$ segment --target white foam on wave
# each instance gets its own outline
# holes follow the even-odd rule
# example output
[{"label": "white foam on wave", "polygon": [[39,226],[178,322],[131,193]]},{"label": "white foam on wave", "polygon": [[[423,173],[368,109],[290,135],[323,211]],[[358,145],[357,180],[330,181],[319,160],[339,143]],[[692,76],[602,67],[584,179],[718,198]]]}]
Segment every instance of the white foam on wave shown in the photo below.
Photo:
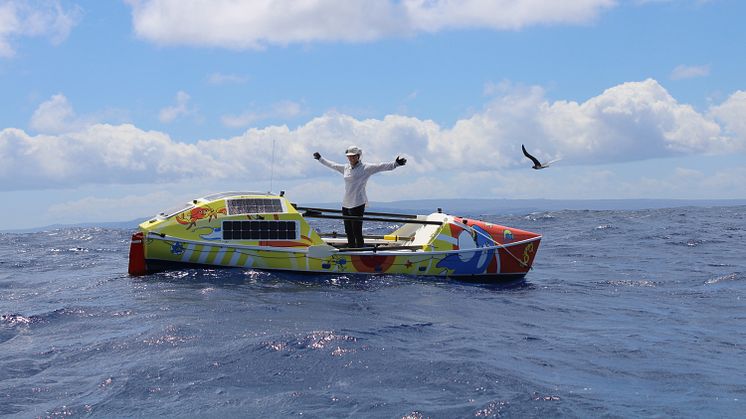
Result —
[{"label": "white foam on wave", "polygon": [[727,281],[733,281],[737,280],[742,279],[742,276],[738,273],[729,273],[731,274],[724,275],[714,278],[712,278],[706,281],[705,284],[715,284]]}]

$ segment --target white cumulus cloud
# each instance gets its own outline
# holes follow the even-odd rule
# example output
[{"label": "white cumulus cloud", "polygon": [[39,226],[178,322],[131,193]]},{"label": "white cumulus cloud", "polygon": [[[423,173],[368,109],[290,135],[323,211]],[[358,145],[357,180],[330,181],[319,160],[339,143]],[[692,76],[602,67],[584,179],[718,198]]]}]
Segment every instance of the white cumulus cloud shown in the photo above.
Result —
[{"label": "white cumulus cloud", "polygon": [[232,0],[126,0],[132,8],[134,30],[139,37],[159,44],[211,46],[239,49],[260,49],[270,45],[324,41],[356,42],[456,28],[483,28],[497,30],[513,30],[533,25],[550,24],[574,24],[591,21],[603,11],[616,5],[617,0],[573,0],[557,1],[535,0],[345,0],[286,0],[239,2]]},{"label": "white cumulus cloud", "polygon": [[683,153],[722,152],[733,148],[721,137],[721,127],[715,122],[694,110],[690,105],[679,103],[655,80],[649,79],[642,82],[625,83],[609,89],[602,94],[583,103],[565,102],[545,103],[542,107],[541,123],[544,127],[545,136],[558,152],[584,162],[615,162],[668,156]]},{"label": "white cumulus cloud", "polygon": [[737,91],[730,96],[725,102],[712,108],[709,113],[710,116],[721,123],[732,142],[732,147],[735,148],[743,147],[744,141],[746,137],[746,103],[746,91]]},{"label": "white cumulus cloud", "polygon": [[73,106],[65,95],[59,93],[54,95],[49,99],[40,104],[34,112],[29,123],[31,130],[44,134],[56,134],[67,133],[81,130],[89,126],[105,121],[113,122],[115,121],[119,122],[127,120],[126,111],[114,109],[105,109],[94,114],[78,115],[73,108]]},{"label": "white cumulus cloud", "polygon": [[710,66],[708,65],[695,66],[679,65],[672,72],[670,76],[671,80],[679,80],[695,78],[708,76],[710,73]]},{"label": "white cumulus cloud", "polygon": [[248,81],[248,77],[240,75],[232,74],[225,74],[217,72],[218,73],[213,73],[208,76],[208,83],[214,85],[242,84],[244,84]]},{"label": "white cumulus cloud", "polygon": [[[321,115],[294,129],[282,126],[249,129],[239,136],[186,143],[176,141],[164,133],[142,130],[132,125],[91,124],[74,131],[55,134],[31,135],[17,128],[0,130],[0,188],[7,190],[64,187],[81,184],[134,183],[163,183],[198,180],[268,180],[273,170],[275,180],[289,182],[329,174],[310,155],[316,150],[332,160],[344,161],[343,150],[350,144],[362,146],[365,161],[391,161],[399,154],[409,157],[407,170],[419,177],[441,176],[445,172],[453,173],[446,179],[455,179],[462,173],[490,173],[494,176],[504,170],[529,165],[519,149],[523,143],[541,160],[563,157],[562,164],[577,166],[589,164],[630,162],[675,156],[746,152],[746,129],[742,116],[746,111],[746,93],[740,91],[705,113],[677,101],[654,79],[615,86],[583,102],[547,100],[541,87],[512,87],[506,84],[500,89],[501,95],[491,99],[482,110],[445,128],[433,121],[391,114],[381,119],[359,119],[335,112]],[[56,97],[51,102],[60,102],[59,120],[75,114],[69,104]],[[279,151],[271,161],[273,142]]]},{"label": "white cumulus cloud", "polygon": [[56,94],[48,100],[44,102],[37,108],[32,116],[30,123],[30,127],[34,130],[44,133],[59,133],[74,130],[79,128],[79,122],[75,119],[77,118],[71,105],[65,96],[61,94]]},{"label": "white cumulus cloud", "polygon": [[144,131],[128,124],[117,125],[95,124],[75,132],[56,135],[30,135],[19,129],[10,128],[0,131],[0,178],[4,184],[2,188],[12,190],[51,188],[61,188],[84,184],[119,184],[175,181],[203,176],[220,179],[224,174],[221,167],[209,156],[202,154],[197,145],[175,142],[166,134],[150,131]]},{"label": "white cumulus cloud", "polygon": [[194,108],[190,107],[189,103],[191,99],[190,95],[180,90],[175,97],[176,102],[174,105],[166,107],[160,110],[159,115],[159,120],[163,123],[170,123],[181,117],[193,114],[196,112]]},{"label": "white cumulus cloud", "polygon": [[0,58],[6,58],[13,57],[16,52],[15,41],[21,38],[30,37],[47,37],[53,45],[57,45],[66,39],[74,26],[78,24],[82,16],[82,12],[78,5],[65,9],[58,0],[3,0],[0,4]]}]

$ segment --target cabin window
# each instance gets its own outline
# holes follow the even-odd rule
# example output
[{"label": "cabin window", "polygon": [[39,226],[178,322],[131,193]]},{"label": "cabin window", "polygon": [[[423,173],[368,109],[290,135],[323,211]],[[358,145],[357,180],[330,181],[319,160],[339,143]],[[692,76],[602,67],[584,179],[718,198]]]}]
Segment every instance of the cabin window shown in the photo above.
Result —
[{"label": "cabin window", "polygon": [[242,220],[240,221],[223,221],[223,226],[222,231],[224,240],[298,240],[297,225],[297,221],[271,220],[250,220],[246,221]]},{"label": "cabin window", "polygon": [[256,214],[259,213],[283,213],[284,211],[282,203],[280,199],[267,199],[245,198],[243,199],[228,199],[227,202],[228,215]]}]

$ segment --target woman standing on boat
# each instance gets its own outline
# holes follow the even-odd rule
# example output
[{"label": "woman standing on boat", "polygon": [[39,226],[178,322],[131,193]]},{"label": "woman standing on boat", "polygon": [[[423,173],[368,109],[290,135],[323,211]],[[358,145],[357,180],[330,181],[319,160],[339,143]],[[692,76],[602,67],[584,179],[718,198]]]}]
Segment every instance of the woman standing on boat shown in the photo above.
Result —
[{"label": "woman standing on boat", "polygon": [[[406,164],[406,159],[402,157],[397,157],[394,162],[384,163],[365,163],[361,162],[362,150],[356,146],[350,146],[345,151],[349,164],[341,164],[333,162],[322,157],[317,151],[313,155],[320,163],[342,174],[345,182],[345,192],[342,204],[342,214],[346,216],[355,216],[362,217],[368,200],[365,189],[368,180],[373,174],[384,171],[390,171]],[[362,221],[344,219],[344,225],[349,247],[360,248],[364,246],[362,230]]]}]

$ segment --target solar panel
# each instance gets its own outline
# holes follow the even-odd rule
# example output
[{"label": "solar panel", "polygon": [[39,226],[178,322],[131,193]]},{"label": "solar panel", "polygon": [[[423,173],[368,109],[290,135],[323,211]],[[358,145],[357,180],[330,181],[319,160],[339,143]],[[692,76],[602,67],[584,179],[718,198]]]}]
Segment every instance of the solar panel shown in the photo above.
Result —
[{"label": "solar panel", "polygon": [[224,240],[298,240],[297,225],[297,221],[271,220],[242,220],[238,221],[224,221],[222,231]]},{"label": "solar panel", "polygon": [[257,214],[258,213],[283,213],[284,211],[281,200],[277,199],[246,198],[244,199],[227,199],[228,215]]}]

